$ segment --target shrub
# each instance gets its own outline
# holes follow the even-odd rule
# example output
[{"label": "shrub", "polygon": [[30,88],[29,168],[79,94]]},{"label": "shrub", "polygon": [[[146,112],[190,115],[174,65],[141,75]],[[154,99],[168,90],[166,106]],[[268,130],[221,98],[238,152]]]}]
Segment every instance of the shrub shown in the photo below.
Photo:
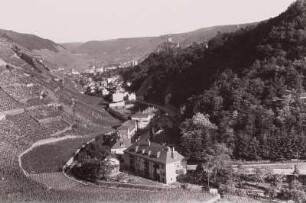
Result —
[{"label": "shrub", "polygon": [[284,189],[284,191],[283,189],[279,195],[280,200],[281,199],[288,200],[292,200],[296,202],[305,202],[306,200],[306,195],[305,191],[301,190],[293,189]]}]

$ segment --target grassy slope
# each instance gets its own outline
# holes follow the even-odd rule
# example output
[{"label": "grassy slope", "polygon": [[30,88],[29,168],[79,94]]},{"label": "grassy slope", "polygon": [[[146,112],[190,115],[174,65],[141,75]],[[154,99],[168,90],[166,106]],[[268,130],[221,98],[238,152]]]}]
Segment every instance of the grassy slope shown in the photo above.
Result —
[{"label": "grassy slope", "polygon": [[43,173],[56,172],[60,171],[65,163],[72,157],[74,152],[84,143],[93,138],[89,137],[81,137],[79,138],[69,139],[57,142],[50,144],[43,145],[36,147],[32,150],[25,154],[22,158],[22,165],[25,170],[31,173]]}]

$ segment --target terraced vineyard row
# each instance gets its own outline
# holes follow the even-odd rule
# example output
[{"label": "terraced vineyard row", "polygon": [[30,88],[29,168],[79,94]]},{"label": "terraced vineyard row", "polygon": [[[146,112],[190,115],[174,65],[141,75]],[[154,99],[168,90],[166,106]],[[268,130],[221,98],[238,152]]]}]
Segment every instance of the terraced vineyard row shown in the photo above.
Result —
[{"label": "terraced vineyard row", "polygon": [[26,111],[37,120],[52,117],[61,116],[64,112],[64,111],[57,109],[56,108],[56,107],[44,105],[40,106],[37,107],[37,108]]},{"label": "terraced vineyard row", "polygon": [[47,124],[42,125],[47,129],[49,135],[51,136],[56,133],[65,129],[66,127],[67,129],[70,125],[67,123],[63,121],[54,121]]},{"label": "terraced vineyard row", "polygon": [[0,87],[0,112],[3,111],[11,110],[12,109],[21,108],[21,105],[17,102],[11,97]]},{"label": "terraced vineyard row", "polygon": [[52,100],[51,99],[47,97],[47,98],[40,99],[40,97],[38,96],[36,97],[34,97],[22,100],[21,102],[25,108],[34,107],[42,105],[46,105],[51,103],[54,101]]},{"label": "terraced vineyard row", "polygon": [[10,95],[15,99],[18,101],[25,99],[28,99],[34,97],[39,97],[43,89],[41,86],[35,85],[29,86],[23,85],[25,86],[18,85],[14,84],[16,85],[8,86],[2,86],[2,87],[6,93],[7,92]]},{"label": "terraced vineyard row", "polygon": [[20,113],[22,114],[14,115],[8,115],[7,118],[9,121],[13,122],[16,127],[17,125],[17,129],[23,134],[23,137],[25,137],[34,141],[35,140],[37,140],[37,138],[46,138],[49,136],[48,135],[45,128],[42,127],[39,123],[26,113]]}]

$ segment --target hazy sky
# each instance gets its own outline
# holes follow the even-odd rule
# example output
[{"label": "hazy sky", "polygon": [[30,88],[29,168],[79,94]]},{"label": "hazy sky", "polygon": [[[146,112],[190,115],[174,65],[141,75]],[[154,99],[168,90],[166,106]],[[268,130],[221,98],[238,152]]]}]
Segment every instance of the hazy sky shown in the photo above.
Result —
[{"label": "hazy sky", "polygon": [[36,34],[44,38],[48,38],[56,42],[66,42],[110,39],[122,37],[154,36],[169,33],[176,33],[190,31],[200,28],[216,25],[233,24],[252,22],[263,20],[276,16],[285,10],[294,0],[0,0],[0,28],[13,30],[19,32]]}]

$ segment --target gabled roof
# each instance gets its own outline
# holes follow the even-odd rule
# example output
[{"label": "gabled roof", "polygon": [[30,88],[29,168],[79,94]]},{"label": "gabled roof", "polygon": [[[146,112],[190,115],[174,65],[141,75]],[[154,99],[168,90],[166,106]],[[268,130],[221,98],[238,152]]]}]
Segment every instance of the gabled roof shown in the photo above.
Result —
[{"label": "gabled roof", "polygon": [[151,161],[166,164],[175,162],[180,161],[184,159],[184,157],[172,148],[156,143],[142,140],[137,142],[123,152],[137,157],[141,157]]}]

